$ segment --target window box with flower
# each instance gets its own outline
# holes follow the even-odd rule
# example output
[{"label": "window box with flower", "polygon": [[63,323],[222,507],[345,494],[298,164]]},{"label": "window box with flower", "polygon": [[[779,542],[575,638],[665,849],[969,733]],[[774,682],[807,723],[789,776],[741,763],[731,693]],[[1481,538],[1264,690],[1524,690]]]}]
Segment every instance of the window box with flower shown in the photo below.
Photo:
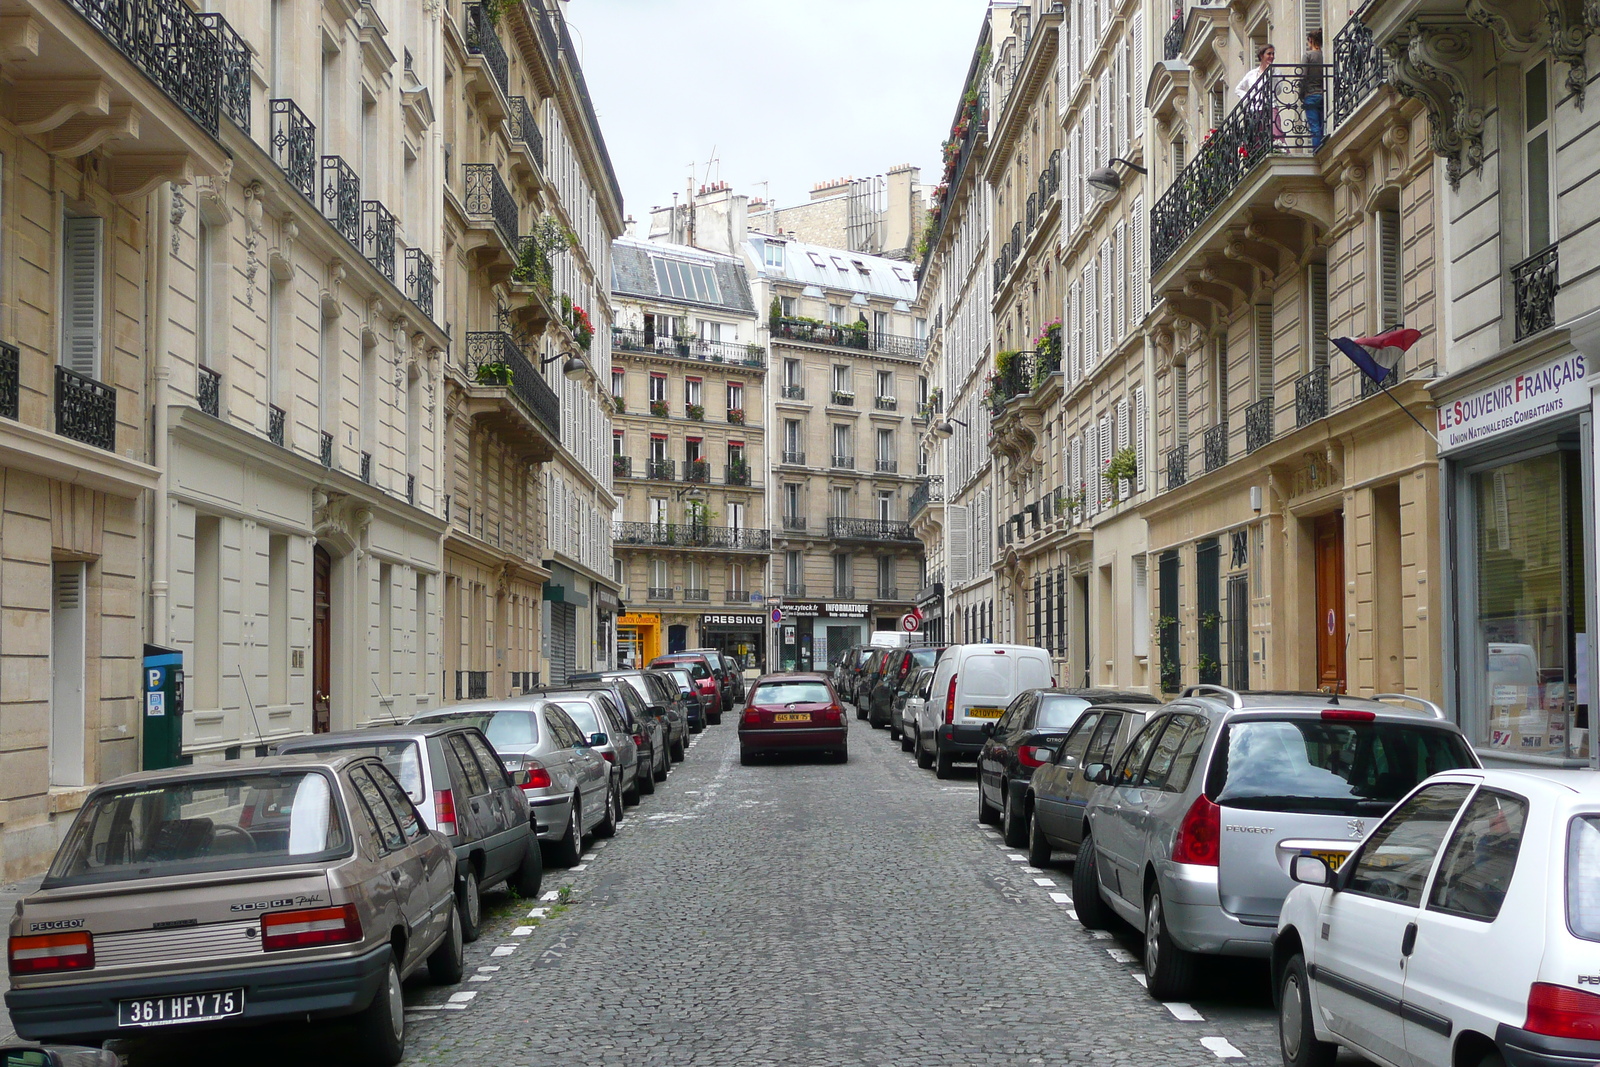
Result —
[{"label": "window box with flower", "polygon": [[745,412],[743,408],[732,408],[727,410],[727,420],[730,424],[741,425],[745,424]]},{"label": "window box with flower", "polygon": [[668,417],[668,405],[666,400],[653,400],[650,404],[650,412],[652,416],[664,418]]},{"label": "window box with flower", "polygon": [[700,404],[689,404],[686,408],[686,417],[691,420],[698,421],[704,421],[704,407]]}]

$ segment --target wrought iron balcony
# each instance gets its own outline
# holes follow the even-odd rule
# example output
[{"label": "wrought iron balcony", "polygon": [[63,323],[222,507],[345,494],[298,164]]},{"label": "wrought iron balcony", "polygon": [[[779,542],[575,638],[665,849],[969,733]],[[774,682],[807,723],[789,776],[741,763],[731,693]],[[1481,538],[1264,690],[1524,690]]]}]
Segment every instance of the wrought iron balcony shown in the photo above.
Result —
[{"label": "wrought iron balcony", "polygon": [[360,461],[359,474],[360,480],[371,485],[373,472],[373,455],[369,452],[363,451],[360,455]]},{"label": "wrought iron balcony", "polygon": [[321,210],[324,217],[356,248],[362,248],[360,182],[354,171],[339,155],[323,155],[321,159]]},{"label": "wrought iron balcony", "polygon": [[674,599],[674,590],[670,587],[647,587],[647,599],[654,601],[670,601]]},{"label": "wrought iron balcony", "polygon": [[0,417],[15,420],[19,419],[20,397],[20,350],[15,346],[0,342]]},{"label": "wrought iron balcony", "polygon": [[363,256],[387,278],[392,282],[395,278],[395,218],[381,202],[374,200],[362,201],[361,248]]},{"label": "wrought iron balcony", "polygon": [[416,501],[416,475],[408,472],[406,480],[406,491],[405,496],[408,504],[415,505]]},{"label": "wrought iron balcony", "polygon": [[464,164],[466,198],[464,206],[468,215],[491,221],[509,250],[519,250],[519,214],[516,201],[493,164]]},{"label": "wrought iron balcony", "polygon": [[685,588],[684,593],[684,600],[687,602],[709,602],[710,598],[709,589],[701,588]]},{"label": "wrought iron balcony", "polygon": [[433,315],[433,301],[435,278],[432,258],[419,248],[407,248],[406,253],[406,295],[422,313],[431,319]]},{"label": "wrought iron balcony", "polygon": [[202,13],[198,17],[215,38],[218,59],[219,103],[221,114],[229,118],[247,137],[251,131],[251,105],[252,91],[251,68],[251,51],[243,39],[220,14]]},{"label": "wrought iron balcony", "polygon": [[1166,452],[1167,489],[1172,490],[1178,488],[1185,484],[1187,480],[1187,446],[1180,446]]},{"label": "wrought iron balcony", "polygon": [[1312,86],[1325,95],[1325,68],[1321,66],[1271,65],[1206,140],[1151,211],[1151,272],[1158,271],[1184,241],[1203,225],[1214,211],[1258,165],[1272,156],[1293,155],[1309,156],[1316,146],[1302,98]]},{"label": "wrought iron balcony", "polygon": [[797,581],[787,581],[784,586],[784,595],[788,597],[804,597],[808,595],[806,583]]},{"label": "wrought iron balcony", "polygon": [[901,600],[900,592],[897,587],[880,586],[877,588],[877,594],[876,599],[880,601],[897,601]]},{"label": "wrought iron balcony", "polygon": [[319,437],[319,458],[323,466],[332,468],[334,460],[333,454],[334,448],[334,442],[332,432],[322,431]]},{"label": "wrought iron balcony", "polygon": [[895,474],[898,470],[898,464],[897,460],[880,458],[875,461],[875,469],[877,473]]},{"label": "wrought iron balcony", "polygon": [[1324,365],[1296,378],[1295,389],[1296,427],[1304,427],[1328,415],[1328,368]]},{"label": "wrought iron balcony", "polygon": [[841,600],[854,600],[856,597],[856,590],[854,586],[835,582],[833,589],[833,598]]},{"label": "wrought iron balcony", "polygon": [[645,477],[650,480],[661,481],[673,481],[675,477],[675,462],[668,459],[652,459],[647,461]]},{"label": "wrought iron balcony", "polygon": [[1516,324],[1515,335],[1518,340],[1553,326],[1555,322],[1554,300],[1559,289],[1558,267],[1558,244],[1553,243],[1511,268],[1514,289]]},{"label": "wrought iron balcony", "polygon": [[855,403],[855,393],[838,389],[834,389],[830,394],[830,398],[829,403],[836,406],[844,406],[853,407]]},{"label": "wrought iron balcony", "polygon": [[909,522],[902,521],[850,518],[828,518],[828,536],[835,540],[862,541],[917,541],[911,532]]},{"label": "wrought iron balcony", "polygon": [[540,167],[544,167],[544,143],[542,135],[535,121],[532,110],[523,96],[510,97],[510,110],[508,121],[512,139],[522,144]]},{"label": "wrought iron balcony", "polygon": [[782,528],[786,531],[793,531],[798,532],[807,530],[807,517],[799,515],[783,515],[781,521]]},{"label": "wrought iron balcony", "polygon": [[1206,429],[1203,435],[1203,456],[1204,470],[1208,472],[1213,471],[1226,464],[1228,457],[1228,423],[1223,421]]},{"label": "wrought iron balcony", "polygon": [[686,483],[709,484],[709,463],[704,460],[686,460],[683,469],[683,479]]},{"label": "wrought iron balcony", "polygon": [[218,33],[180,0],[66,0],[76,10],[208,133],[218,135],[221,104],[221,72],[225,57],[220,54]]},{"label": "wrought iron balcony", "polygon": [[538,238],[533,235],[521,235],[515,242],[517,264],[512,273],[512,280],[520,284],[531,285],[546,293],[551,292],[553,276],[548,250],[541,245]]},{"label": "wrought iron balcony", "polygon": [[1274,435],[1275,421],[1274,398],[1269,396],[1253,403],[1245,409],[1246,446],[1247,452],[1253,452],[1269,443]]},{"label": "wrought iron balcony", "polygon": [[221,377],[220,373],[206,366],[199,366],[197,370],[197,382],[196,387],[197,401],[201,411],[213,417],[219,417],[220,409],[220,387]]},{"label": "wrought iron balcony", "polygon": [[650,331],[612,327],[612,344],[614,350],[641,352],[703,362],[752,367],[765,367],[765,349],[760,345],[712,341],[686,336],[675,337],[659,336]]},{"label": "wrought iron balcony", "polygon": [[780,387],[780,397],[784,399],[797,400],[806,400],[806,392],[804,386],[797,384],[785,384]]},{"label": "wrought iron balcony", "polygon": [[924,339],[875,332],[863,324],[824,323],[798,318],[780,318],[772,335],[774,339],[783,339],[920,360],[925,353],[926,343]]},{"label": "wrought iron balcony", "polygon": [[751,484],[751,472],[748,464],[742,462],[737,464],[729,464],[725,466],[725,484],[730,485],[747,486]]},{"label": "wrought iron balcony", "polygon": [[1038,380],[1042,380],[1043,376],[1037,354],[1031,351],[1014,353],[1004,370],[996,374],[991,396],[993,412],[998,415],[1010,399],[1030,393]]},{"label": "wrought iron balcony", "polygon": [[830,467],[834,469],[849,470],[855,470],[855,458],[851,456],[838,455],[836,454],[831,457]]},{"label": "wrought iron balcony", "polygon": [[455,680],[455,693],[456,699],[461,700],[488,699],[488,671],[469,671],[457,670]]},{"label": "wrought iron balcony", "polygon": [[804,466],[806,463],[806,453],[802,451],[792,451],[786,450],[782,452],[782,463],[788,465],[795,465]]},{"label": "wrought iron balcony", "polygon": [[908,510],[908,519],[913,520],[931,502],[942,502],[944,498],[944,476],[930,476],[914,488],[909,499]]},{"label": "wrought iron balcony", "polygon": [[1051,154],[1045,166],[1041,169],[1037,181],[1038,208],[1041,218],[1045,214],[1050,203],[1059,191],[1061,149],[1056,149]]},{"label": "wrought iron balcony", "polygon": [[877,396],[874,401],[874,405],[877,410],[890,411],[897,411],[897,398],[890,396]]},{"label": "wrought iron balcony", "polygon": [[496,32],[495,21],[489,14],[489,3],[469,2],[465,8],[464,35],[468,52],[482,56],[504,94],[509,94],[509,63],[507,54]]},{"label": "wrought iron balcony", "polygon": [[1172,20],[1163,38],[1163,56],[1165,60],[1173,60],[1178,58],[1181,54],[1184,31],[1184,13],[1180,6],[1174,13]]},{"label": "wrought iron balcony", "polygon": [[560,408],[557,396],[511,335],[501,331],[466,333],[468,375],[478,384],[506,388],[529,414],[553,436],[559,439],[560,427]]},{"label": "wrought iron balcony", "polygon": [[613,526],[613,544],[624,547],[669,547],[741,552],[767,552],[770,548],[770,532],[765,529],[725,527],[691,523],[615,522]]},{"label": "wrought iron balcony", "polygon": [[56,431],[59,435],[110,451],[115,451],[117,390],[58,364],[55,377],[55,401]]},{"label": "wrought iron balcony", "polygon": [[272,125],[270,145],[273,161],[285,174],[291,186],[313,203],[317,203],[317,176],[316,133],[315,126],[292,99],[282,98],[270,100]]},{"label": "wrought iron balcony", "polygon": [[268,423],[267,434],[270,442],[282,448],[285,443],[285,430],[286,412],[282,408],[275,405],[268,405]]},{"label": "wrought iron balcony", "polygon": [[631,457],[613,455],[613,476],[617,478],[632,478],[632,468]]},{"label": "wrought iron balcony", "polygon": [[730,589],[725,591],[724,602],[728,604],[746,604],[750,602],[751,591],[741,589]]},{"label": "wrought iron balcony", "polygon": [[1031,235],[1037,225],[1039,214],[1039,198],[1036,192],[1030,192],[1026,202],[1025,216],[1027,233]]},{"label": "wrought iron balcony", "polygon": [[1332,97],[1328,102],[1327,128],[1329,135],[1349,118],[1365,99],[1389,80],[1389,61],[1383,49],[1375,43],[1370,29],[1358,18],[1352,17],[1334,38],[1332,44],[1333,77],[1331,85]]}]

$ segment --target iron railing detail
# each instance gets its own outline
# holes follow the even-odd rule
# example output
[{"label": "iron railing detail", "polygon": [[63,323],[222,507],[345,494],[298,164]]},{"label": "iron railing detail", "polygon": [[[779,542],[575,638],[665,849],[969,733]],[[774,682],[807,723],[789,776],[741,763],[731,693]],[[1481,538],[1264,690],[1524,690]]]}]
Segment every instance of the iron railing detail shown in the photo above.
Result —
[{"label": "iron railing detail", "polygon": [[878,587],[876,599],[880,601],[901,601],[900,592],[897,587],[889,587],[881,586]]},{"label": "iron railing detail", "polygon": [[489,12],[489,3],[469,2],[465,8],[465,39],[468,52],[482,56],[504,94],[509,94],[509,62],[507,54],[496,32],[495,23]]},{"label": "iron railing detail", "polygon": [[828,518],[828,537],[838,540],[898,541],[916,541],[907,521],[848,518]]},{"label": "iron railing detail", "polygon": [[877,473],[894,474],[898,472],[898,462],[894,459],[879,458],[875,462],[875,469]]},{"label": "iron railing detail", "polygon": [[992,395],[992,409],[997,416],[1008,401],[1014,397],[1028,394],[1050,371],[1042,369],[1037,352],[1014,352],[1006,368],[995,376]]},{"label": "iron railing detail", "polygon": [[834,469],[851,470],[855,470],[855,458],[851,456],[835,454],[831,456],[830,466]]},{"label": "iron railing detail", "polygon": [[523,144],[539,166],[544,167],[544,143],[543,138],[534,118],[532,110],[523,96],[510,97],[510,112],[508,118],[512,139]]},{"label": "iron railing detail", "polygon": [[1172,490],[1183,486],[1187,480],[1187,446],[1180,446],[1166,452],[1167,489]]},{"label": "iron railing detail", "polygon": [[1181,55],[1185,24],[1181,7],[1174,13],[1171,23],[1164,35],[1163,42],[1163,58],[1170,61],[1176,59]]},{"label": "iron railing detail", "polygon": [[331,432],[324,431],[319,434],[319,455],[320,461],[324,467],[332,468],[334,460],[333,452],[334,440]]},{"label": "iron railing detail", "polygon": [[806,393],[805,389],[802,385],[794,384],[786,384],[780,387],[780,395],[782,399],[802,400],[806,400]]},{"label": "iron railing detail", "polygon": [[670,601],[674,599],[674,590],[670,587],[647,587],[647,599],[661,601]]},{"label": "iron railing detail", "polygon": [[880,333],[867,328],[865,324],[822,323],[804,319],[780,318],[773,333],[774,338],[873,352],[905,358],[922,359],[925,353],[926,343],[925,339]]},{"label": "iron railing detail", "polygon": [[1247,452],[1253,452],[1269,443],[1274,436],[1275,424],[1274,398],[1269,396],[1251,404],[1245,410],[1246,448]]},{"label": "iron railing detail", "polygon": [[20,350],[15,346],[0,342],[0,417],[15,420],[19,419],[20,401]]},{"label": "iron railing detail", "polygon": [[1206,429],[1203,435],[1203,457],[1204,471],[1209,472],[1215,470],[1226,464],[1228,457],[1228,423],[1223,421]]},{"label": "iron railing detail", "polygon": [[750,602],[750,591],[741,589],[731,589],[725,591],[724,602],[728,604],[744,604]]},{"label": "iron railing detail", "polygon": [[489,218],[492,222],[509,249],[519,249],[519,215],[516,201],[493,164],[464,164],[466,192],[465,209],[469,215]]},{"label": "iron railing detail", "polygon": [[1554,243],[1511,268],[1514,290],[1516,321],[1515,337],[1519,340],[1553,326],[1555,322],[1554,300],[1559,290],[1559,270],[1558,244]]},{"label": "iron railing detail", "polygon": [[852,600],[856,599],[856,590],[853,585],[841,584],[836,581],[833,587],[833,598],[840,600]]},{"label": "iron railing detail", "polygon": [[220,409],[220,388],[221,374],[210,367],[200,366],[197,370],[197,400],[201,411],[213,417],[219,417]]},{"label": "iron railing detail", "polygon": [[807,585],[803,582],[798,582],[790,581],[785,583],[784,587],[785,591],[785,596],[792,597],[803,597],[807,596]]},{"label": "iron railing detail", "polygon": [[1382,47],[1376,44],[1369,28],[1358,18],[1351,18],[1332,41],[1333,78],[1331,86],[1332,98],[1329,102],[1327,128],[1330,134],[1349,118],[1368,96],[1389,80],[1389,61]]},{"label": "iron railing detail", "polygon": [[269,405],[267,435],[270,442],[282,448],[285,442],[285,432],[286,412],[282,408],[275,405]]},{"label": "iron railing detail", "polygon": [[466,335],[468,371],[477,384],[506,387],[539,423],[559,439],[560,429],[560,408],[557,396],[511,335],[501,331],[470,332]]},{"label": "iron railing detail", "polygon": [[725,465],[725,484],[732,485],[747,486],[751,484],[751,472],[747,463]]},{"label": "iron railing detail", "polygon": [[1328,415],[1328,389],[1329,375],[1327,366],[1321,366],[1301,376],[1295,380],[1296,427],[1304,427]]},{"label": "iron railing detail", "polygon": [[914,488],[910,496],[908,506],[908,520],[912,520],[931,502],[942,502],[944,498],[944,476],[927,477]]},{"label": "iron railing detail", "polygon": [[373,457],[371,453],[363,451],[360,455],[359,476],[361,481],[370,484],[372,481],[373,469]]},{"label": "iron railing detail", "polygon": [[808,527],[808,521],[806,516],[794,515],[783,515],[781,521],[782,528],[786,531],[805,531]]},{"label": "iron railing detail", "polygon": [[209,134],[216,136],[219,130],[221,63],[217,36],[183,0],[66,0],[73,7]]},{"label": "iron railing detail", "polygon": [[632,478],[632,466],[631,457],[617,455],[613,455],[613,478]]},{"label": "iron railing detail", "polygon": [[360,245],[363,256],[391,282],[395,279],[395,239],[396,221],[394,215],[378,200],[361,201],[361,240]]},{"label": "iron railing detail", "polygon": [[709,475],[709,463],[704,460],[691,460],[684,461],[683,472],[683,480],[687,483],[708,484],[710,480]]},{"label": "iron railing detail", "polygon": [[876,409],[886,411],[893,411],[897,410],[897,398],[890,396],[877,396],[874,401],[874,405]]},{"label": "iron railing detail", "polygon": [[281,98],[270,100],[272,126],[270,143],[272,158],[287,177],[291,186],[315,204],[317,200],[317,166],[315,126],[292,99]]},{"label": "iron railing detail", "polygon": [[110,451],[115,451],[117,389],[58,365],[56,369],[55,398],[56,431],[59,435]]},{"label": "iron railing detail", "polygon": [[199,17],[202,23],[215,37],[218,59],[219,110],[247,136],[251,133],[251,102],[252,96],[251,49],[220,13],[201,13]]},{"label": "iron railing detail", "polygon": [[455,695],[457,700],[487,699],[488,695],[488,671],[469,671],[457,670],[455,684]]},{"label": "iron railing detail", "polygon": [[435,279],[432,259],[421,248],[408,248],[405,255],[406,267],[405,283],[407,296],[424,315],[431,319],[433,315],[433,302]]},{"label": "iron railing detail", "polygon": [[711,341],[689,336],[671,337],[656,335],[651,331],[624,328],[613,326],[612,331],[612,349],[670,356],[689,360],[754,367],[765,366],[765,351],[761,345]]},{"label": "iron railing detail", "polygon": [[662,481],[673,481],[675,477],[675,462],[668,459],[653,459],[647,461],[645,477],[651,480]]},{"label": "iron railing detail", "polygon": [[416,502],[416,475],[408,472],[406,480],[406,491],[405,495],[407,503],[414,506]]},{"label": "iron railing detail", "polygon": [[621,546],[703,548],[733,551],[769,551],[771,542],[769,530],[688,524],[645,522],[614,522],[613,527],[613,544]]},{"label": "iron railing detail", "polygon": [[360,181],[353,169],[338,155],[322,155],[321,160],[321,210],[323,215],[353,247],[362,248]]},{"label": "iron railing detail", "polygon": [[710,598],[709,589],[703,588],[685,588],[684,593],[684,600],[687,602],[709,602]]},{"label": "iron railing detail", "polygon": [[806,453],[802,451],[793,451],[785,450],[782,453],[781,463],[788,465],[797,465],[804,466],[806,463]]}]

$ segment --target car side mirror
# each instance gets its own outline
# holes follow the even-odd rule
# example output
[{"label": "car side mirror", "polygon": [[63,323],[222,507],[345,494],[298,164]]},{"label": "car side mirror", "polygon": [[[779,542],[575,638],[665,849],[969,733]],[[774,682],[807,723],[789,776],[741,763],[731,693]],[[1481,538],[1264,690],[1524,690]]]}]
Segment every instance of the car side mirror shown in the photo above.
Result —
[{"label": "car side mirror", "polygon": [[1290,873],[1291,879],[1297,883],[1318,886],[1328,886],[1334,883],[1334,873],[1326,862],[1320,857],[1309,855],[1298,855],[1291,858]]},{"label": "car side mirror", "polygon": [[514,786],[519,788],[523,788],[527,786],[531,779],[530,771],[524,769],[520,769],[507,772]]},{"label": "car side mirror", "polygon": [[35,1046],[8,1045],[0,1049],[0,1067],[104,1067],[120,1067],[122,1061],[115,1053],[105,1050],[76,1046],[52,1050]]},{"label": "car side mirror", "polygon": [[991,722],[987,722],[982,725],[982,733],[987,738],[993,736],[995,731],[995,724]]},{"label": "car side mirror", "polygon": [[608,735],[603,732],[597,732],[589,735],[588,742],[591,747],[595,747],[602,746],[608,743]]},{"label": "car side mirror", "polygon": [[1109,765],[1104,763],[1095,763],[1089,765],[1085,770],[1085,776],[1091,783],[1104,784],[1109,783],[1111,770]]},{"label": "car side mirror", "polygon": [[666,708],[661,705],[649,705],[646,710],[651,716],[660,717],[666,714]]}]

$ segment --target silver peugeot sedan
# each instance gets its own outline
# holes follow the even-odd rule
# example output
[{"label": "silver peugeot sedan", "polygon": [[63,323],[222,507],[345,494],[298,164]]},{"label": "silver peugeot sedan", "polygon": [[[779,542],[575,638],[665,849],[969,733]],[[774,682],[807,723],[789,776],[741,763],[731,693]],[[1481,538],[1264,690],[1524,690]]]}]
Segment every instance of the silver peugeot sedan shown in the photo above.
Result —
[{"label": "silver peugeot sedan", "polygon": [[1312,854],[1336,868],[1372,825],[1422,780],[1440,771],[1479,766],[1470,746],[1437,706],[1414,697],[1382,694],[1372,699],[1317,693],[1238,692],[1213,685],[1189,686],[1175,702],[1155,710],[1112,765],[1093,763],[1082,772],[1099,785],[1087,804],[1074,879],[1074,907],[1084,926],[1103,927],[1114,912],[1143,932],[1148,992],[1159,1000],[1185,999],[1193,987],[1199,954],[1267,957],[1285,896],[1292,887],[1290,864],[1294,857]]},{"label": "silver peugeot sedan", "polygon": [[541,697],[513,697],[456,704],[413,717],[411,724],[463,722],[479,727],[512,775],[526,774],[523,787],[537,835],[547,849],[546,860],[563,867],[578,864],[584,839],[592,833],[610,837],[616,828],[611,800],[615,783],[615,768],[594,749],[591,741],[561,707]]},{"label": "silver peugeot sedan", "polygon": [[448,840],[428,827],[400,785],[377,757],[300,755],[181,767],[128,775],[94,789],[77,815],[39,889],[20,900],[9,924],[7,1009],[18,1035],[48,1043],[132,1037],[156,1028],[203,1028],[353,1016],[366,1062],[395,1065],[404,1057],[403,980],[425,967],[437,983],[459,983],[463,970],[463,943],[453,887],[454,858]]}]

